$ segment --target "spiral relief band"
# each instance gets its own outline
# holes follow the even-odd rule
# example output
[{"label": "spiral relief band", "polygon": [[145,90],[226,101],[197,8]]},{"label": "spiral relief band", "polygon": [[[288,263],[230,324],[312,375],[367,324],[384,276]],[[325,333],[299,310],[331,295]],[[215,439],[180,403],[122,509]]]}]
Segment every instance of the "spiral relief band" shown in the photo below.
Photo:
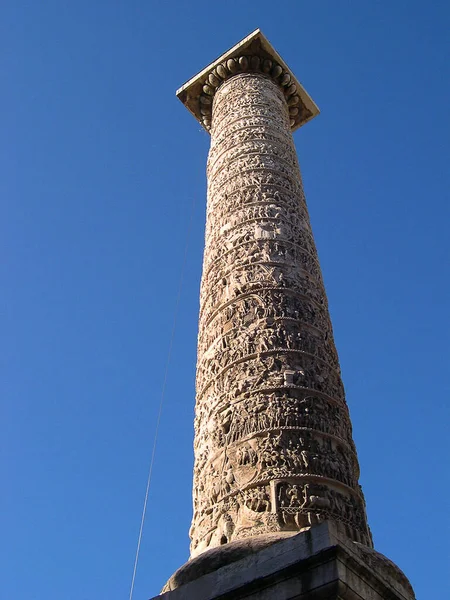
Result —
[{"label": "spiral relief band", "polygon": [[322,278],[309,220],[291,129],[297,114],[296,88],[278,64],[244,55],[219,64],[205,76],[200,99],[203,123],[211,132],[211,146],[208,159],[208,197],[205,247],[200,299],[195,432],[194,513],[191,530],[191,557],[213,547],[249,537],[294,533],[328,518],[344,523],[350,538],[371,546],[363,496],[358,481],[359,469]]}]

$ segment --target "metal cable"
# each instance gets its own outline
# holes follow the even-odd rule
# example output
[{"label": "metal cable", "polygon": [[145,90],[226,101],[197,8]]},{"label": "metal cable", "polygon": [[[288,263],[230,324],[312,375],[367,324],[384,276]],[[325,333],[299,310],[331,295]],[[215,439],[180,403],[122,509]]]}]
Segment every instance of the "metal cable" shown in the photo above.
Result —
[{"label": "metal cable", "polygon": [[184,276],[191,230],[192,226],[195,203],[195,196],[192,202],[190,219],[187,234],[183,260],[180,277],[172,327],[167,358],[166,361],[163,382],[154,438],[147,481],[137,545],[130,590],[129,600],[132,600],[139,556],[147,508],[153,468],[157,443],[159,428],[164,400],[166,386],[174,339]]}]

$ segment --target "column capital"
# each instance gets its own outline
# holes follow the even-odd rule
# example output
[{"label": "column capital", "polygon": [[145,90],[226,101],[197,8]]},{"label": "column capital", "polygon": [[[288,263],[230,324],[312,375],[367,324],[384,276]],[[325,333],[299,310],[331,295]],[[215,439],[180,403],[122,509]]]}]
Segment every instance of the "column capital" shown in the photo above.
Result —
[{"label": "column capital", "polygon": [[294,131],[319,114],[319,110],[317,106],[286,64],[258,28],[210,64],[177,90],[176,95],[209,133],[211,125],[212,102],[216,91],[224,81],[241,73],[260,73],[270,78],[280,86],[285,96],[289,109],[292,131]]}]

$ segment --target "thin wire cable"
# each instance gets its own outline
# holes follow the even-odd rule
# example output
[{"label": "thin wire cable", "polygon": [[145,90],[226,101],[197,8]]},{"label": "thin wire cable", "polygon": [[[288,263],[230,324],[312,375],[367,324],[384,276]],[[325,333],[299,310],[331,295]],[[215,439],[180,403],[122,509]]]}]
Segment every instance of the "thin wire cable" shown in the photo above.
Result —
[{"label": "thin wire cable", "polygon": [[164,400],[165,392],[175,333],[184,276],[191,230],[192,226],[195,203],[195,195],[191,207],[191,212],[186,241],[176,302],[167,358],[165,368],[158,414],[148,475],[139,532],[132,577],[129,598],[129,600],[132,600],[140,550],[147,508],[153,468],[157,443],[159,428]]}]

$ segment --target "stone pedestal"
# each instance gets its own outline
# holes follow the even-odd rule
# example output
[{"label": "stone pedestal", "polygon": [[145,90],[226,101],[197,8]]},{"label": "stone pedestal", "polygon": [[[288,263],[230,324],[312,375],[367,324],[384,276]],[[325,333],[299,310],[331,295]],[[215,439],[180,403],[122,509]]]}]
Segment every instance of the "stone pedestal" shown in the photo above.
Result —
[{"label": "stone pedestal", "polygon": [[[351,542],[336,523],[328,521],[249,555],[156,597],[162,600],[258,600],[274,599],[279,600],[414,600],[414,594],[409,582],[403,573],[388,559],[374,550],[355,542]],[[178,573],[184,572],[184,580],[189,579],[189,562]],[[177,573],[168,583],[165,589],[177,586]],[[204,567],[208,570],[207,561],[203,557]],[[200,575],[193,569],[192,575]],[[178,579],[183,580],[183,575]]]}]

